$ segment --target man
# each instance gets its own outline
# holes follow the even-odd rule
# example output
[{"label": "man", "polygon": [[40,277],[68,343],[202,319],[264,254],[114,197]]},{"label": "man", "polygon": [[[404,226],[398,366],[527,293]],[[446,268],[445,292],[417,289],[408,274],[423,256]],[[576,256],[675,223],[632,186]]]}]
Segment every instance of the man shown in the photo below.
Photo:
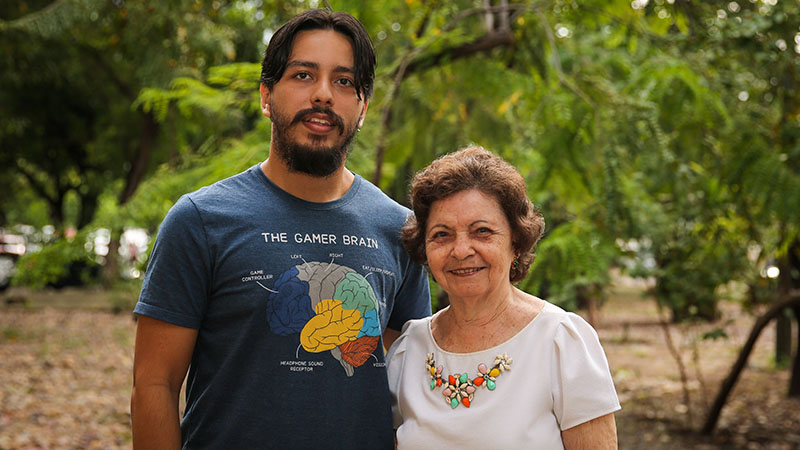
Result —
[{"label": "man", "polygon": [[[314,10],[296,16],[275,33],[265,53],[260,90],[262,113],[273,121],[269,159],[240,174],[182,197],[172,208],[160,228],[139,301],[132,402],[134,448],[248,449],[267,448],[393,448],[392,424],[383,349],[392,343],[405,321],[431,314],[426,273],[403,253],[398,233],[408,211],[344,166],[350,142],[364,120],[373,83],[375,56],[364,26],[348,14]],[[185,415],[179,426],[177,398],[188,367]]]}]

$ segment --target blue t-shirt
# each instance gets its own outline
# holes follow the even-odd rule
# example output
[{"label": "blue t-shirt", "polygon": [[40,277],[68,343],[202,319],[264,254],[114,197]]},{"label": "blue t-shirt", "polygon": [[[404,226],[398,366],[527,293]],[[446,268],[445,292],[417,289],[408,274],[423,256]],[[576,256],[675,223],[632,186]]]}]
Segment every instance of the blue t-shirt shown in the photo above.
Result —
[{"label": "blue t-shirt", "polygon": [[161,225],[135,312],[178,325],[199,330],[187,380],[186,409],[181,425],[184,448],[235,449],[280,448],[394,448],[391,411],[381,334],[387,327],[400,330],[406,321],[431,314],[427,275],[421,266],[412,263],[400,244],[399,233],[408,211],[358,175],[346,195],[332,202],[316,203],[301,200],[276,187],[257,165],[240,174],[179,198]]}]

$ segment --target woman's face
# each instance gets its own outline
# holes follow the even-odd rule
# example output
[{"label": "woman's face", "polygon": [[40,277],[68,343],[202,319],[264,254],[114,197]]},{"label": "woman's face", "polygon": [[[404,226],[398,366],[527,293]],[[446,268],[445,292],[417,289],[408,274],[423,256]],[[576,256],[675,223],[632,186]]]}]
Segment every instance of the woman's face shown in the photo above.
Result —
[{"label": "woman's face", "polygon": [[512,230],[501,207],[494,197],[473,188],[433,202],[426,226],[425,245],[428,264],[435,279],[453,299],[479,299],[502,293],[510,286],[509,273],[515,254],[512,243]]}]

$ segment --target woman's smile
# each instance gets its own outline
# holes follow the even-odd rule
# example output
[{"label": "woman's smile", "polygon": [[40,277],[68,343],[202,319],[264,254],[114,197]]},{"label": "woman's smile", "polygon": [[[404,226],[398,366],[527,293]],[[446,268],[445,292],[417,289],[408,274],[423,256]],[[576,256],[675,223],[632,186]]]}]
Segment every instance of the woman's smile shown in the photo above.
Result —
[{"label": "woman's smile", "polygon": [[509,274],[514,255],[511,227],[500,205],[494,197],[476,189],[471,189],[453,194],[432,204],[426,230],[426,253],[428,264],[435,279],[451,296],[466,299],[479,299],[509,288]]}]

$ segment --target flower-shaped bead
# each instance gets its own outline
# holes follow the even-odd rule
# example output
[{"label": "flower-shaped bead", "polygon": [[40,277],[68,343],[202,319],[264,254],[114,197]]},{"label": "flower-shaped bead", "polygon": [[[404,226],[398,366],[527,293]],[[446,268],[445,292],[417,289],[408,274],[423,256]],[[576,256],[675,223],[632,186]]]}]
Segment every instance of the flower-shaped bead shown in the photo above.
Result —
[{"label": "flower-shaped bead", "polygon": [[466,407],[469,408],[474,397],[474,394],[476,390],[475,386],[466,373],[461,374],[449,375],[446,388],[442,392],[445,397],[446,401],[450,404],[451,408],[456,408],[460,403]]}]

